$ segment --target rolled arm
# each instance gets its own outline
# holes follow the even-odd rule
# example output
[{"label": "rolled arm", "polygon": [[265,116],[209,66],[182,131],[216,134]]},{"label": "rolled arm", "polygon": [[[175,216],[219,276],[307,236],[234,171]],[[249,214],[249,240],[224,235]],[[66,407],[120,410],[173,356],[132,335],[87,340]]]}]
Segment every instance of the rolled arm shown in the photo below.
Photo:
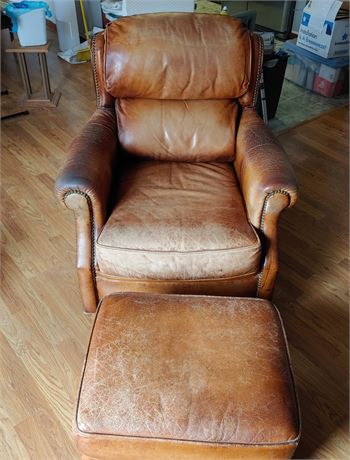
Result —
[{"label": "rolled arm", "polygon": [[256,296],[264,298],[271,298],[273,291],[278,271],[277,227],[279,218],[283,210],[294,205],[297,199],[297,183],[291,166],[285,153],[280,145],[253,108],[248,108],[243,110],[237,135],[236,146],[236,154],[234,165],[244,199],[249,220],[259,232],[262,238],[263,250],[263,257]]},{"label": "rolled arm", "polygon": [[266,200],[278,193],[288,197],[288,202],[287,207],[293,206],[297,199],[297,185],[293,170],[284,151],[276,139],[258,115],[255,110],[249,108],[243,110],[237,135],[236,148],[236,153],[234,165],[240,184],[250,222],[258,229],[263,225],[264,216],[264,212],[266,205]]},{"label": "rolled arm", "polygon": [[105,222],[107,207],[109,196],[117,145],[117,126],[115,113],[114,109],[107,109],[101,108],[96,110],[92,117],[85,125],[80,133],[72,143],[68,157],[59,173],[56,183],[56,194],[60,201],[67,207],[74,210],[75,204],[80,201],[67,198],[75,194],[86,197],[93,212],[94,223],[97,229],[101,229]]},{"label": "rolled arm", "polygon": [[110,191],[117,144],[117,124],[114,110],[101,108],[96,110],[92,117],[86,124],[81,132],[73,142],[67,159],[56,180],[56,194],[63,205],[74,211],[76,219],[77,247],[77,265],[80,288],[84,306],[85,312],[95,312],[98,300],[96,285],[96,278],[95,241],[105,222]]}]

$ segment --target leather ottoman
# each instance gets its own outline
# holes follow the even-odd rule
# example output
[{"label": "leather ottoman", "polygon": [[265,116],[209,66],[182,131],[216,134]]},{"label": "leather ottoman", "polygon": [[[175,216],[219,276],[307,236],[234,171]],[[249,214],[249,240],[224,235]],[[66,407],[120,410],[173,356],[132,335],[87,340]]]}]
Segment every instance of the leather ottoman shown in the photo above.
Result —
[{"label": "leather ottoman", "polygon": [[260,299],[199,296],[161,295],[134,293],[119,293],[104,298],[97,312],[84,368],[78,400],[75,426],[78,447],[83,459],[134,460],[166,460],[256,458],[290,458],[298,443],[300,430],[298,409],[285,335],[278,311],[270,302]]}]

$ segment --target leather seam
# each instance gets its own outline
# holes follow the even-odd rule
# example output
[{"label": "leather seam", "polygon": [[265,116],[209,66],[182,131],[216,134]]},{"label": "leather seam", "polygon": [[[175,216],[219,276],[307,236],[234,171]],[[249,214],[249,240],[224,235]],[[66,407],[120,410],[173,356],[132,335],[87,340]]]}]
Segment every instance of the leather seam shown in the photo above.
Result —
[{"label": "leather seam", "polygon": [[210,278],[188,279],[169,279],[131,278],[124,277],[116,275],[106,274],[100,271],[96,273],[96,277],[104,277],[108,281],[121,280],[119,281],[126,282],[149,283],[149,282],[162,284],[163,283],[171,283],[178,284],[198,282],[202,283],[216,281],[228,281],[247,278],[253,276],[257,276],[257,271],[244,274],[237,275],[226,277]]},{"label": "leather seam", "polygon": [[202,444],[206,445],[211,444],[219,447],[232,446],[246,446],[247,448],[264,447],[268,448],[272,446],[293,446],[299,442],[300,435],[292,440],[280,441],[273,442],[269,443],[251,443],[253,444],[235,442],[235,443],[222,442],[218,441],[203,441],[186,439],[151,437],[144,436],[115,434],[104,433],[84,431],[80,429],[78,423],[76,423],[77,427],[78,435],[80,433],[86,437],[104,436],[108,438],[129,439],[138,439],[154,441],[163,441],[178,442],[184,444]]},{"label": "leather seam", "polygon": [[274,309],[279,320],[280,326],[281,331],[284,339],[286,357],[290,374],[291,383],[290,388],[292,395],[293,393],[296,412],[296,418],[298,433],[295,439],[298,444],[301,436],[301,416],[300,405],[296,387],[295,379],[292,364],[289,348],[287,336],[281,315],[277,307],[271,301],[270,303]]},{"label": "leather seam", "polygon": [[241,252],[250,251],[254,249],[259,249],[261,246],[260,241],[253,245],[241,248],[214,249],[210,249],[195,251],[168,251],[152,250],[142,249],[122,248],[110,246],[102,244],[97,241],[97,246],[103,249],[113,250],[117,251],[135,253],[144,253],[148,254],[152,253],[159,254],[175,254],[187,256],[189,254],[201,254],[212,253],[235,252]]},{"label": "leather seam", "polygon": [[[279,190],[275,190],[269,193],[265,196],[260,222],[259,229],[263,234],[264,232],[264,226],[266,213],[268,202],[269,199],[274,196],[278,194],[284,195],[289,197],[289,202],[291,199],[290,195],[286,190],[280,189]],[[264,271],[264,266],[261,271],[260,271],[258,275],[258,279],[256,295],[258,297],[260,289],[261,289],[262,278]]]},{"label": "leather seam", "polygon": [[96,261],[95,240],[95,222],[92,203],[90,196],[86,193],[79,190],[74,189],[64,193],[63,200],[66,206],[67,206],[65,202],[66,197],[71,195],[76,194],[83,196],[86,200],[88,205],[91,229],[91,233],[90,235],[92,243],[91,248],[91,262],[90,266],[92,273],[93,282],[96,299],[98,299],[97,293],[96,276],[95,259]]}]

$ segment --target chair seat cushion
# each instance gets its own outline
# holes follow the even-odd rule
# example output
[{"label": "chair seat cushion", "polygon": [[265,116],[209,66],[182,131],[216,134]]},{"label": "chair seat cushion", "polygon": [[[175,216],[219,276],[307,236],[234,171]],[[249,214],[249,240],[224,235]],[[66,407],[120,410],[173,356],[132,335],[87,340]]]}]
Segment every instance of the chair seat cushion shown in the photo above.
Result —
[{"label": "chair seat cushion", "polygon": [[261,249],[260,241],[254,229],[248,222],[236,177],[230,164],[220,163],[189,163],[157,161],[132,161],[124,168],[112,213],[98,238],[96,251],[99,269],[102,273],[124,277],[152,279],[198,279],[221,278],[256,274],[259,268]]},{"label": "chair seat cushion", "polygon": [[79,449],[81,453],[97,459],[169,460],[255,458],[289,458],[297,445],[299,432],[298,411],[283,327],[278,312],[270,302],[260,299],[198,296],[160,295],[125,293],[105,297],[98,311],[89,347],[78,401],[76,423]]}]

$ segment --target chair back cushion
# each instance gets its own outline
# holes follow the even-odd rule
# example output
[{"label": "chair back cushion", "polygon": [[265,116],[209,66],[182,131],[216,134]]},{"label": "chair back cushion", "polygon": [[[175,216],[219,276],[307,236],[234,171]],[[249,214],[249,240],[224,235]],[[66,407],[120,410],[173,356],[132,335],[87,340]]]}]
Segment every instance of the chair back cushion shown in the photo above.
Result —
[{"label": "chair back cushion", "polygon": [[[247,93],[252,93],[251,75],[256,76],[252,69],[252,58],[256,46],[249,32],[239,21],[227,16],[207,14],[175,13],[160,13],[126,17],[109,24],[103,35],[103,52],[95,53],[99,60],[95,59],[94,70],[101,102],[106,101],[110,107],[110,98],[114,98],[118,122],[119,141],[124,150],[130,154],[146,158],[171,161],[230,161],[234,158],[236,127],[239,105],[236,101],[243,98],[248,101]],[[102,40],[95,40],[95,46],[102,47]]]},{"label": "chair back cushion", "polygon": [[143,158],[151,158],[156,160],[204,162],[215,161],[228,161],[233,160],[235,147],[235,138],[238,107],[237,102],[231,99],[207,100],[178,100],[126,99],[116,99],[119,140],[125,151],[133,155]]}]

